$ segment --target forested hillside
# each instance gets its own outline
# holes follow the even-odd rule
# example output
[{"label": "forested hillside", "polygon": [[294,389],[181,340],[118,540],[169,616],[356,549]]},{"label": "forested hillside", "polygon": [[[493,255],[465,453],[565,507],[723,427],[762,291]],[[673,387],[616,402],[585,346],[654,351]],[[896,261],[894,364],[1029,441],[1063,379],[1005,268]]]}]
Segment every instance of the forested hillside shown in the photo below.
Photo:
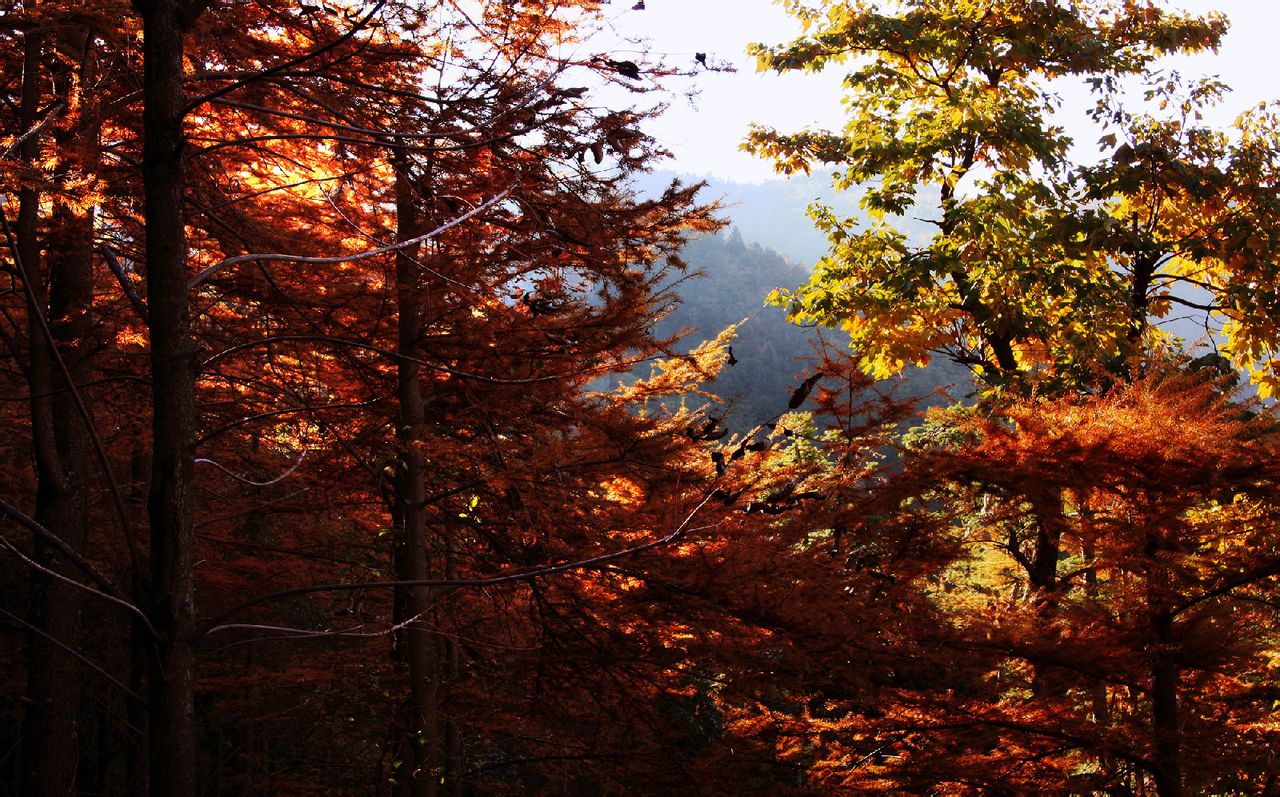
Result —
[{"label": "forested hillside", "polygon": [[[731,347],[735,358],[706,388],[727,402],[727,424],[742,432],[777,415],[783,409],[803,370],[819,358],[821,336],[833,350],[842,350],[846,344],[838,331],[803,328],[788,322],[784,310],[765,301],[776,288],[794,288],[808,279],[809,268],[756,243],[747,243],[737,223],[729,231],[689,241],[680,252],[694,274],[674,286],[680,304],[654,330],[662,338],[690,330],[676,350],[684,351],[732,325],[739,325]],[[913,369],[904,376],[883,382],[880,390],[922,399],[921,408],[944,401],[942,391],[962,400],[970,391],[968,371],[944,361],[925,369]],[[771,231],[775,237],[808,223],[788,198],[795,194],[778,187],[779,197],[771,198],[766,187],[756,188],[757,203],[772,209],[773,222],[759,229]],[[733,219],[753,218],[732,205],[725,213]]]}]

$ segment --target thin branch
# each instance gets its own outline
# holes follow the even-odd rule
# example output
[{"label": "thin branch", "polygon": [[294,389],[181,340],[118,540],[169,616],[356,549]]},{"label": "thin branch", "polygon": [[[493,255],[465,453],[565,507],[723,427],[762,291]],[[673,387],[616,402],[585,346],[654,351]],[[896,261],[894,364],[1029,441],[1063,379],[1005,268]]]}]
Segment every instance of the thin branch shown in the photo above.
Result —
[{"label": "thin branch", "polygon": [[454,130],[412,132],[402,132],[363,127],[347,123],[327,120],[299,113],[272,108],[234,100],[220,99],[216,103],[229,107],[257,112],[273,116],[295,120],[346,132],[370,136],[369,144],[376,143],[384,139],[418,139],[427,140],[465,135],[474,131],[461,129]]},{"label": "thin branch", "polygon": [[[96,456],[104,473],[125,538],[131,564],[138,578],[142,578],[141,557],[120,489],[104,445],[93,418],[57,346],[43,309],[38,301],[35,290],[27,278],[22,278],[23,288],[43,338],[47,342],[53,359],[73,398],[80,416],[93,443]],[[21,261],[21,255],[11,226],[2,205],[0,205],[0,227],[12,256],[21,273],[28,273]]]},{"label": "thin branch", "polygon": [[386,0],[377,0],[367,14],[353,25],[351,29],[337,38],[308,52],[269,68],[251,73],[222,88],[193,99],[184,108],[182,113],[183,117],[201,105],[224,96],[245,86],[291,69],[328,52],[353,38],[359,32],[364,29],[385,4]]},{"label": "thin branch", "polygon": [[543,567],[527,571],[480,578],[436,579],[334,583],[292,588],[259,596],[227,609],[211,620],[202,634],[207,635],[224,629],[223,621],[249,608],[290,597],[325,592],[356,591],[360,590],[413,587],[433,587],[447,589],[486,587],[533,580],[575,570],[589,568],[642,553],[674,542],[691,532],[711,527],[690,528],[693,520],[714,495],[714,489],[708,489],[705,495],[672,532],[650,542],[597,556]]},{"label": "thin branch", "polygon": [[265,487],[274,485],[281,482],[294,473],[302,463],[308,450],[302,449],[296,462],[282,474],[272,479],[265,481],[255,481],[239,475],[214,460],[206,458],[198,458],[193,461],[196,463],[203,463],[211,465],[223,473],[240,482],[257,487]]},{"label": "thin branch", "polygon": [[1230,595],[1233,591],[1242,587],[1248,586],[1280,576],[1280,559],[1273,559],[1253,569],[1244,571],[1241,575],[1228,579],[1217,587],[1190,598],[1172,610],[1171,615],[1176,618],[1197,605],[1217,598]]},{"label": "thin branch", "polygon": [[0,613],[9,618],[16,623],[33,632],[76,658],[96,672],[113,685],[120,689],[124,694],[140,704],[145,704],[146,700],[117,679],[100,666],[78,651],[40,629],[18,617],[5,609],[0,608]]},{"label": "thin branch", "polygon": [[1177,282],[1181,282],[1196,286],[1210,292],[1215,292],[1219,290],[1219,287],[1207,282],[1195,279],[1191,277],[1183,275],[1164,273],[1153,275],[1152,280],[1153,284],[1160,282],[1170,283]]},{"label": "thin branch", "polygon": [[0,497],[0,517],[7,516],[58,550],[86,575],[101,587],[120,599],[126,598],[112,582],[89,563],[84,558],[57,535],[4,499]]},{"label": "thin branch", "polygon": [[[322,177],[315,177],[297,180],[293,182],[269,186],[222,202],[211,206],[198,208],[197,212],[208,215],[213,212],[272,193],[309,185],[343,181],[351,178],[366,171],[365,169],[355,169],[338,174],[334,174]],[[237,182],[233,187],[239,187]]]},{"label": "thin branch", "polygon": [[[210,635],[213,631],[250,630],[271,631],[288,635],[293,638],[351,637],[360,638],[374,638],[390,636],[417,622],[424,616],[432,612],[433,606],[383,630],[361,631],[365,626],[364,622],[346,629],[334,630],[329,629],[321,630],[293,627],[243,623],[222,625],[209,631]],[[258,641],[259,638],[246,641]]]},{"label": "thin branch", "polygon": [[575,376],[585,375],[598,371],[613,369],[614,365],[603,365],[584,368],[569,372],[528,378],[500,378],[459,370],[434,362],[410,356],[368,343],[332,336],[299,334],[295,335],[278,335],[238,344],[213,355],[200,364],[201,371],[215,362],[239,351],[257,346],[284,341],[307,341],[327,343],[369,351],[391,359],[413,363],[452,376],[491,384],[516,385],[536,384],[561,380]]},{"label": "thin branch", "polygon": [[1160,297],[1162,300],[1199,310],[1207,312],[1215,312],[1224,309],[1225,305],[1217,304],[1203,304],[1197,303],[1172,295],[1168,295]]},{"label": "thin branch", "polygon": [[[82,390],[89,387],[118,382],[138,382],[144,384],[151,384],[146,378],[130,374],[123,374],[115,376],[106,377],[81,383],[77,387]],[[27,402],[32,399],[53,396],[68,392],[68,387],[52,389],[42,393],[33,393],[21,395],[0,395],[0,402]]]},{"label": "thin branch", "polygon": [[[143,611],[133,603],[70,578],[40,564],[26,555],[4,537],[0,536],[0,548],[6,549],[33,569],[43,574],[89,593],[124,608],[132,614],[140,618],[153,637],[157,636],[156,631]],[[113,592],[117,591],[108,581],[104,588],[108,588]]]},{"label": "thin branch", "polygon": [[322,410],[347,409],[368,407],[381,402],[383,398],[379,397],[363,401],[327,404],[311,406],[294,407],[264,412],[242,418],[228,423],[201,436],[196,442],[198,446],[219,435],[241,426],[263,419],[298,413],[318,412]]},{"label": "thin branch", "polygon": [[511,193],[511,189],[506,189],[487,201],[464,214],[418,237],[352,255],[345,255],[329,257],[311,257],[287,254],[247,254],[226,259],[203,270],[189,280],[188,288],[192,290],[221,269],[244,262],[255,261],[270,261],[322,265],[352,262],[416,246],[471,218],[506,198]]},{"label": "thin branch", "polygon": [[43,119],[15,139],[0,155],[0,159],[8,158],[10,154],[27,140],[40,132],[57,118],[67,107],[66,101],[59,100],[48,109]]},{"label": "thin branch", "polygon": [[[341,558],[300,550],[234,540],[202,533],[197,533],[198,539],[208,543],[247,550],[330,563],[349,567],[359,565],[348,558]],[[298,494],[294,493],[291,497]]]},{"label": "thin branch", "polygon": [[148,323],[148,309],[146,303],[138,293],[128,275],[110,247],[104,245],[99,248],[109,268],[116,278],[126,297],[144,323]]},{"label": "thin branch", "polygon": [[[279,504],[309,492],[310,488],[295,490],[285,495],[266,500],[244,509],[207,518],[195,524],[197,530],[214,524],[244,516],[258,513],[268,507]],[[210,537],[214,542],[219,541]]]}]

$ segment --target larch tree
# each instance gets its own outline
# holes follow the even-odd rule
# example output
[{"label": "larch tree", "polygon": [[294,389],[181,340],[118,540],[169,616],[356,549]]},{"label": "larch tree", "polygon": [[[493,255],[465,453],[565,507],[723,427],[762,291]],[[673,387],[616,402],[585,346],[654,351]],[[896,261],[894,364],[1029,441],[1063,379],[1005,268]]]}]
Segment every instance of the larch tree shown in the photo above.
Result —
[{"label": "larch tree", "polygon": [[[1273,508],[1276,459],[1274,416],[1244,412],[1205,378],[1171,372],[1116,389],[1105,396],[1032,401],[953,427],[950,445],[924,448],[909,457],[903,477],[924,486],[919,495],[942,507],[939,518],[953,527],[934,532],[963,542],[958,558],[934,575],[927,593],[946,619],[931,635],[956,680],[945,689],[904,691],[886,701],[886,728],[896,726],[893,761],[879,769],[886,781],[911,790],[940,787],[979,793],[1011,787],[1036,791],[1069,788],[1096,793],[1263,793],[1274,786],[1275,693],[1269,674],[1275,653],[1272,603],[1280,573]],[[1059,536],[1060,567],[1051,596],[1027,591],[1036,535],[1047,529]],[[1045,500],[1045,495],[1069,497],[1065,504]]]},{"label": "larch tree", "polygon": [[[89,385],[94,382],[96,346],[94,232],[102,118],[100,88],[117,65],[103,63],[103,9],[42,2],[5,9],[14,27],[5,42],[10,89],[8,129],[16,131],[5,153],[7,191],[3,219],[11,297],[17,298],[25,320],[20,322],[6,310],[7,327],[0,334],[21,376],[16,382],[29,399],[29,437],[36,501],[27,526],[33,532],[27,618],[5,614],[29,633],[27,691],[19,763],[21,790],[31,794],[66,794],[73,787],[81,728],[82,618],[89,595],[77,582],[92,583],[126,603],[128,590],[117,588],[88,561],[96,484],[114,484],[103,443],[95,431]],[[129,534],[130,520],[117,490],[111,489],[107,503],[114,504],[108,535]]]},{"label": "larch tree", "polygon": [[[623,399],[587,395],[592,380],[664,351],[648,330],[667,304],[663,275],[685,236],[715,228],[694,187],[675,186],[654,200],[632,196],[625,180],[661,154],[639,128],[649,110],[600,107],[587,87],[603,81],[648,90],[671,70],[594,53],[569,55],[601,11],[597,3],[236,6],[140,1],[132,18],[119,6],[21,8],[6,46],[16,161],[6,163],[6,208],[19,216],[9,246],[5,341],[22,373],[5,384],[30,401],[30,420],[5,417],[34,450],[33,514],[6,495],[3,515],[33,535],[30,569],[29,631],[31,708],[25,712],[22,782],[65,794],[71,777],[107,791],[194,794],[197,772],[225,788],[285,789],[267,778],[275,763],[318,768],[327,753],[344,762],[343,787],[394,780],[409,793],[459,792],[495,734],[510,760],[553,761],[509,721],[477,697],[494,691],[492,680],[472,685],[458,635],[467,629],[537,647],[539,589],[565,590],[563,609],[590,616],[601,593],[580,582],[576,560],[609,562],[637,546],[669,540],[689,522],[661,506],[698,508],[698,476],[679,460],[692,441],[627,413]],[[251,694],[297,712],[296,691],[324,682],[325,662],[356,674],[361,683],[322,690],[315,709],[352,713],[363,703],[388,709],[306,751],[279,747],[302,724],[248,725],[269,712]],[[67,682],[78,665],[108,680],[118,695],[87,716]],[[94,598],[92,640],[77,640],[74,611],[57,608],[61,585]],[[610,512],[595,507],[609,484],[634,481]],[[113,528],[82,556],[80,534],[96,524]],[[91,416],[80,403],[85,387],[102,383],[100,402]],[[509,595],[496,602],[465,597],[491,583]],[[573,712],[544,712],[543,741]],[[211,706],[249,709],[244,722],[224,721]],[[652,510],[627,514],[651,484]],[[280,689],[263,685],[265,671],[293,678]],[[94,767],[76,765],[76,747],[92,751]],[[393,640],[401,670],[382,666]],[[77,722],[99,732],[76,743]],[[93,352],[95,372],[84,371],[81,352]]]}]

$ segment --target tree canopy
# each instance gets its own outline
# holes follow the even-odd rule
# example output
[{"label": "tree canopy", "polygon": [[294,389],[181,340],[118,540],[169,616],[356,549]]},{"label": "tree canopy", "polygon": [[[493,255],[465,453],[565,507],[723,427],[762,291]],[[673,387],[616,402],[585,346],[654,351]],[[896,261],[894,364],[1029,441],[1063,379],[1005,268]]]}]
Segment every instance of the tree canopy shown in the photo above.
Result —
[{"label": "tree canopy", "polygon": [[[1187,82],[1158,70],[1161,55],[1216,48],[1227,28],[1222,15],[1192,16],[1153,2],[911,2],[788,3],[807,30],[790,45],[754,48],[761,68],[780,71],[846,68],[847,126],[839,132],[753,130],[748,145],[787,173],[821,163],[836,165],[839,186],[866,185],[862,204],[873,220],[866,226],[817,206],[812,213],[832,244],[807,286],[778,296],[796,320],[843,327],[873,373],[885,375],[939,353],[973,367],[989,383],[1034,379],[1062,383],[1096,378],[1099,371],[1121,372],[1168,335],[1155,324],[1176,309],[1199,313],[1223,338],[1220,350],[1234,368],[1246,368],[1265,393],[1271,391],[1275,335],[1265,305],[1271,295],[1277,161],[1275,115],[1265,107],[1246,112],[1231,132],[1203,127],[1198,110],[1218,99],[1224,88],[1211,81]],[[1066,81],[1089,86],[1097,102],[1090,115],[1101,137],[1096,158],[1073,162],[1072,140],[1059,121],[1056,88]],[[928,215],[936,230],[926,245],[911,246],[891,218],[906,213]],[[1135,80],[1147,84],[1146,103],[1129,111],[1124,90]]]}]

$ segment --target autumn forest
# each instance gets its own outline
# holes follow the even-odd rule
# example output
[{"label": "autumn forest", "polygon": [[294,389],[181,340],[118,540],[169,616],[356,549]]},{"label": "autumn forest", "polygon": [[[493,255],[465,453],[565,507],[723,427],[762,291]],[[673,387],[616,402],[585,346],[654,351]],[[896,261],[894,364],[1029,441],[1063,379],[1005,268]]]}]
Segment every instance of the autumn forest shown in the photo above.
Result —
[{"label": "autumn forest", "polygon": [[[1230,21],[1160,0],[781,0],[803,33],[789,43],[762,29],[750,51],[761,72],[843,74],[843,127],[741,130],[744,147],[784,175],[828,177],[859,209],[814,202],[805,221],[826,238],[826,255],[799,267],[723,233],[730,209],[698,180],[654,179],[669,154],[648,126],[683,90],[727,66],[703,53],[681,60],[626,37],[627,0],[0,0],[0,796],[387,795],[406,797],[481,795],[1280,795],[1280,290],[1280,106],[1258,105],[1224,128],[1203,120],[1228,87],[1161,67],[1163,56],[1217,50]],[[744,325],[766,294],[773,311],[812,331],[802,357],[778,356],[784,331]],[[1056,88],[1069,83],[1089,94],[1088,141],[1067,133]]]}]

